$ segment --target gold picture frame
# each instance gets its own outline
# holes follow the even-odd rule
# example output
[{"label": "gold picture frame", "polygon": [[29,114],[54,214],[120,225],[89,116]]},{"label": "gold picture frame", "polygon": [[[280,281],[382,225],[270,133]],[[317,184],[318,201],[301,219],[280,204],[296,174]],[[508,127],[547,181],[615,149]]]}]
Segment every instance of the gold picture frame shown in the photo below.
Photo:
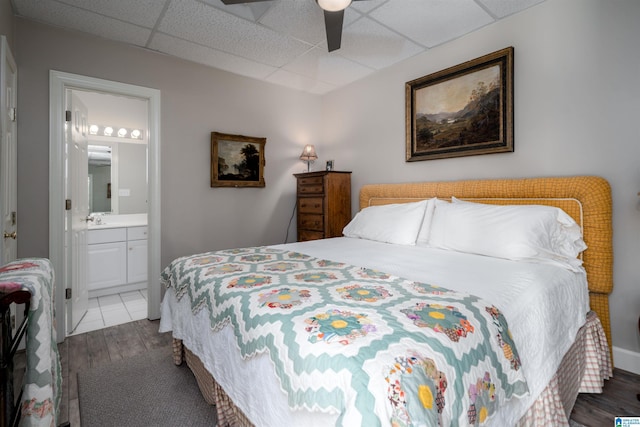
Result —
[{"label": "gold picture frame", "polygon": [[258,137],[253,137],[212,132],[211,137],[211,187],[265,187],[264,175],[266,138]]},{"label": "gold picture frame", "polygon": [[406,162],[514,151],[513,124],[513,47],[509,47],[417,79],[407,82],[405,86],[406,106]]}]

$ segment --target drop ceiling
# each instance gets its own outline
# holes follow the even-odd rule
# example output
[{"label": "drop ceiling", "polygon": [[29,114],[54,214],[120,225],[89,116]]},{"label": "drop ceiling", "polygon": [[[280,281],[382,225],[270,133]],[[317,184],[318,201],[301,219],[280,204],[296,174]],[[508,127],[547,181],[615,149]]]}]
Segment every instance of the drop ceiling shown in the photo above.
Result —
[{"label": "drop ceiling", "polygon": [[14,13],[24,18],[71,30],[79,31],[170,55],[234,73],[315,94],[324,94],[413,56],[474,31],[545,0],[370,0],[354,2],[346,9],[341,49],[327,53],[323,13],[314,0],[276,0],[238,5],[226,6],[218,0],[12,0]]}]

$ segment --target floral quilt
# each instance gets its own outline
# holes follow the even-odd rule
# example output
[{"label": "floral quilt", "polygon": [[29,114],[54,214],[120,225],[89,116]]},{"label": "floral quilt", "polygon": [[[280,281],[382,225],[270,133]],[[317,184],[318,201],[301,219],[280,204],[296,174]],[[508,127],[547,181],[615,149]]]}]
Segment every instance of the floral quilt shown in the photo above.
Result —
[{"label": "floral quilt", "polygon": [[174,289],[178,299],[189,298],[193,314],[206,309],[213,331],[231,322],[243,359],[262,352],[269,355],[291,408],[338,413],[339,425],[394,426],[485,425],[503,402],[529,393],[517,351],[504,317],[496,307],[474,296],[423,283],[413,282],[381,272],[316,258],[300,253],[265,247],[210,252],[176,259],[162,273],[163,282]]},{"label": "floral quilt", "polygon": [[53,292],[54,288],[54,272],[50,260],[42,258],[23,258],[0,267],[0,290],[7,292],[23,289],[29,290],[31,297],[26,335],[26,368],[21,406],[21,415],[20,426],[57,426],[56,420],[61,397],[61,373],[60,362],[56,339]]}]

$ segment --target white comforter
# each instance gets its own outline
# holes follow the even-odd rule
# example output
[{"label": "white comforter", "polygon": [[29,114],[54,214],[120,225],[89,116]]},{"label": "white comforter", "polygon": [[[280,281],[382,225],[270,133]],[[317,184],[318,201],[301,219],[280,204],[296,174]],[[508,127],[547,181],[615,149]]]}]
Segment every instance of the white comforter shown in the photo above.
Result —
[{"label": "white comforter", "polygon": [[[577,331],[584,323],[589,304],[585,272],[573,272],[556,266],[512,261],[415,246],[394,245],[359,239],[336,238],[274,246],[304,253],[312,256],[379,270],[404,278],[473,294],[494,304],[506,317],[520,356],[531,395],[522,399],[515,399],[491,419],[492,426],[514,425],[543,390],[557,369],[563,356],[573,342]],[[205,366],[245,415],[257,426],[326,426],[335,424],[335,415],[290,410],[267,355],[259,355],[238,364],[239,352],[232,330],[228,326],[217,332],[210,331],[209,317],[201,310],[195,317],[186,298],[179,302],[170,288],[163,301],[160,332],[170,331],[203,361]]]}]

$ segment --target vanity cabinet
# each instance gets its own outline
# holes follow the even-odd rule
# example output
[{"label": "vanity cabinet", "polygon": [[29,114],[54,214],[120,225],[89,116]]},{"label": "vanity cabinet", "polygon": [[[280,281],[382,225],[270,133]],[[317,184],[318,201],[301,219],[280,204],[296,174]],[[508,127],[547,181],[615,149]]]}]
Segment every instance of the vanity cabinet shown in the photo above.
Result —
[{"label": "vanity cabinet", "polygon": [[93,290],[102,289],[127,283],[127,255],[126,228],[115,228],[111,229],[88,230],[88,289]]},{"label": "vanity cabinet", "polygon": [[147,227],[132,227],[127,229],[127,277],[128,283],[132,283],[143,282],[147,280],[147,254],[148,250],[147,241]]},{"label": "vanity cabinet", "polygon": [[88,230],[88,287],[89,291],[101,290],[112,287],[143,282],[147,281],[147,226]]}]

